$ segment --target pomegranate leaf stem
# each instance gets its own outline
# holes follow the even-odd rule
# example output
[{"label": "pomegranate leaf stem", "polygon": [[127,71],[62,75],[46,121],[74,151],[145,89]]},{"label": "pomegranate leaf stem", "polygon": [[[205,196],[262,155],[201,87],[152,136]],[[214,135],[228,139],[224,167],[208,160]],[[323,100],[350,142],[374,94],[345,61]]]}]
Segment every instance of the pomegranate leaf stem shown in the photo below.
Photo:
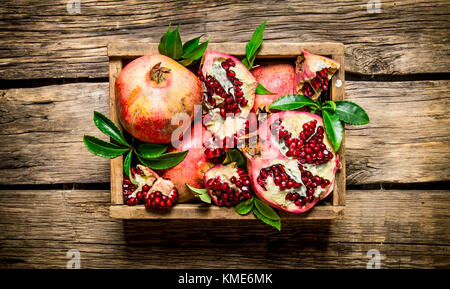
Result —
[{"label": "pomegranate leaf stem", "polygon": [[199,45],[198,45],[191,50],[183,54],[182,56],[184,60],[189,60],[194,61],[202,57],[206,50],[211,37],[208,40]]},{"label": "pomegranate leaf stem", "polygon": [[254,215],[265,223],[269,225],[274,227],[280,231],[281,231],[281,220],[273,220],[263,215],[256,207],[253,207],[252,211]]},{"label": "pomegranate leaf stem", "polygon": [[93,119],[96,126],[101,132],[108,136],[112,138],[122,145],[127,146],[125,147],[130,147],[130,146],[125,139],[121,131],[111,120],[101,113],[97,111],[94,111],[94,115]]},{"label": "pomegranate leaf stem", "polygon": [[270,91],[266,88],[260,83],[258,82],[256,90],[256,94],[263,95],[274,95],[277,94]]},{"label": "pomegranate leaf stem", "polygon": [[138,183],[133,177],[131,171],[131,164],[133,152],[135,150],[130,150],[126,156],[123,163],[124,169],[125,174],[129,177],[130,181],[134,184],[138,184]]},{"label": "pomegranate leaf stem", "polygon": [[241,201],[237,206],[236,204],[235,210],[238,214],[242,215],[246,215],[251,211],[252,211],[254,204],[254,197],[251,197],[250,199],[243,201]]},{"label": "pomegranate leaf stem", "polygon": [[261,214],[268,218],[272,220],[280,220],[280,218],[273,209],[273,208],[268,205],[259,199],[255,197],[254,202],[256,207]]},{"label": "pomegranate leaf stem", "polygon": [[145,143],[140,145],[139,145],[136,150],[142,157],[147,159],[156,158],[160,156],[166,151],[168,147],[166,145],[149,143]]},{"label": "pomegranate leaf stem", "polygon": [[185,184],[188,189],[194,193],[195,197],[197,197],[202,201],[206,203],[211,204],[211,198],[206,189],[201,189],[193,187],[186,183],[187,184]]},{"label": "pomegranate leaf stem", "polygon": [[327,110],[323,110],[322,113],[325,130],[332,144],[335,151],[338,151],[341,145],[343,137],[343,133],[344,133],[343,127],[339,118],[334,112],[330,112]]},{"label": "pomegranate leaf stem", "polygon": [[165,48],[168,57],[172,58],[176,60],[181,58],[182,54],[182,45],[181,38],[179,33],[180,23],[175,30],[171,32],[170,33],[167,37]]},{"label": "pomegranate leaf stem", "polygon": [[179,30],[180,26],[179,24],[175,30],[171,31],[171,24],[169,24],[169,27],[165,34],[161,37],[158,46],[158,50],[160,54],[165,55],[177,61],[184,66],[188,66],[194,62],[202,57],[206,50],[208,45],[211,38],[204,42],[200,44],[200,39],[203,35],[203,34],[198,37],[189,40],[183,44],[180,35]]},{"label": "pomegranate leaf stem", "polygon": [[183,58],[185,58],[184,55],[188,54],[194,50],[199,44],[200,38],[205,35],[204,34],[200,35],[200,36],[187,41],[183,44],[182,48],[183,54],[182,52]]},{"label": "pomegranate leaf stem", "polygon": [[139,161],[144,165],[152,169],[161,170],[167,169],[177,165],[178,164],[182,161],[183,161],[186,156],[188,152],[189,151],[187,151],[168,153],[163,154],[156,158],[147,159],[135,151],[135,153]]},{"label": "pomegranate leaf stem", "polygon": [[160,54],[167,55],[166,48],[166,44],[168,36],[171,32],[171,23],[169,23],[169,25],[168,29],[164,35],[161,38],[159,43],[158,48]]},{"label": "pomegranate leaf stem", "polygon": [[226,156],[223,162],[224,165],[234,162],[236,162],[237,167],[244,168],[246,167],[246,160],[243,155],[239,150],[235,149],[230,149],[226,151]]},{"label": "pomegranate leaf stem", "polygon": [[111,159],[115,158],[125,153],[131,148],[104,141],[93,136],[87,135],[83,135],[83,141],[87,149],[92,153],[98,156],[106,158]]},{"label": "pomegranate leaf stem", "polygon": [[250,41],[247,43],[246,48],[246,56],[242,61],[243,64],[249,69],[253,68],[252,67],[258,51],[263,41],[263,35],[264,31],[267,20],[267,18],[254,32]]},{"label": "pomegranate leaf stem", "polygon": [[335,102],[335,111],[340,120],[353,125],[362,125],[366,124],[370,122],[369,117],[363,108],[356,104],[350,101],[341,100]]},{"label": "pomegranate leaf stem", "polygon": [[320,108],[320,105],[310,99],[304,95],[300,94],[288,94],[290,95],[285,95],[275,100],[269,107],[269,109],[286,110],[293,110],[301,108],[305,106],[315,107],[316,108]]}]

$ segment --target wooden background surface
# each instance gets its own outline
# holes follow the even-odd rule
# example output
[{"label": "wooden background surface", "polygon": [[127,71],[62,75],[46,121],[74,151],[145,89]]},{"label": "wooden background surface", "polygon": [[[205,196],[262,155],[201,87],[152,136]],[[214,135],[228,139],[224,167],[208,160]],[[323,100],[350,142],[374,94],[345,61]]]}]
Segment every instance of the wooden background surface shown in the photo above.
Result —
[{"label": "wooden background surface", "polygon": [[[376,249],[381,252],[381,268],[450,268],[450,195],[448,190],[450,181],[450,105],[449,72],[450,1],[381,0],[381,13],[367,13],[367,1],[219,1],[81,1],[81,14],[71,14],[66,10],[67,1],[40,1],[11,0],[1,2],[0,11],[0,268],[66,268],[68,249],[80,250],[82,268],[326,268],[365,268],[368,261],[367,250]],[[247,41],[256,27],[269,17],[264,41],[337,41],[346,44],[346,97],[363,106],[368,112],[372,122],[366,126],[346,126],[347,200],[346,218],[334,221],[284,222],[281,234],[258,221],[122,221],[109,218],[109,162],[87,152],[82,143],[82,133],[100,136],[92,121],[92,110],[108,113],[108,72],[107,43],[119,40],[156,42],[166,29],[169,22],[182,24],[181,32],[184,40],[203,33],[212,37],[214,42]]]}]

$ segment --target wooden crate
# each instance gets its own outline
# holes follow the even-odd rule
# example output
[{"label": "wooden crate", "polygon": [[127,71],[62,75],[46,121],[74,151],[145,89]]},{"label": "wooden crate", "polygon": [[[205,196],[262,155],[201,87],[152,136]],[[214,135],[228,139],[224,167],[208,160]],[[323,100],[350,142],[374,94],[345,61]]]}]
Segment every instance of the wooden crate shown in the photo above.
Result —
[{"label": "wooden crate", "polygon": [[[236,213],[233,208],[220,208],[216,206],[198,203],[177,204],[174,208],[166,212],[159,212],[147,211],[143,205],[131,206],[124,205],[122,193],[123,165],[123,157],[111,160],[111,197],[110,216],[119,219],[254,219],[253,213],[243,216]],[[341,67],[332,79],[330,95],[332,100],[343,100],[345,95],[344,45],[340,43],[264,43],[256,59],[270,58],[291,60],[293,64],[303,48],[313,53],[331,57],[340,63]],[[345,181],[345,138],[338,153],[340,161],[340,168],[336,175],[335,186],[331,198],[321,201],[308,212],[301,214],[293,214],[280,211],[281,219],[334,219],[344,215],[346,186]],[[119,126],[119,122],[116,113],[115,98],[115,80],[125,63],[133,59],[147,54],[158,53],[158,43],[114,43],[108,45],[108,49],[110,76],[110,117]],[[208,48],[216,50],[242,58],[245,52],[245,43],[211,43]],[[340,79],[340,86],[335,84]]]}]

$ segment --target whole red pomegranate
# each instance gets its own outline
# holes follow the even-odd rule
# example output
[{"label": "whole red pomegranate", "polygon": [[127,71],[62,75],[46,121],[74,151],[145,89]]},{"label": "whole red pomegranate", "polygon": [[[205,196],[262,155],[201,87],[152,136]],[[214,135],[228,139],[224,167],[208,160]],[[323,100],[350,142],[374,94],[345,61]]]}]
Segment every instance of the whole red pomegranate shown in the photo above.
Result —
[{"label": "whole red pomegranate", "polygon": [[167,179],[170,179],[178,190],[179,193],[178,202],[186,202],[190,200],[194,197],[191,191],[186,186],[186,184],[196,188],[204,188],[203,179],[205,172],[211,168],[213,164],[209,162],[204,152],[205,150],[202,144],[202,137],[208,138],[208,133],[201,123],[200,121],[191,128],[191,137],[185,137],[176,148],[170,150],[168,152],[189,151],[183,161],[174,167],[166,170],[161,173],[161,176]]},{"label": "whole red pomegranate", "polygon": [[258,82],[262,84],[267,89],[276,94],[260,95],[256,94],[253,109],[254,112],[263,111],[268,111],[268,106],[275,100],[282,96],[295,93],[296,89],[294,81],[295,79],[295,66],[288,62],[263,62],[257,67],[251,70],[252,73]]},{"label": "whole red pomegranate", "polygon": [[293,111],[284,111],[271,115],[258,129],[258,135],[260,139],[258,150],[246,149],[245,153],[248,159],[248,167],[254,190],[259,197],[270,205],[283,210],[295,213],[305,212],[313,207],[317,202],[330,194],[333,189],[335,176],[339,163],[338,158],[325,132],[322,119],[317,115],[305,112]]},{"label": "whole red pomegranate", "polygon": [[119,119],[123,127],[134,137],[145,142],[158,143],[170,143],[173,131],[179,126],[171,123],[172,117],[178,113],[186,113],[193,121],[194,113],[194,105],[200,105],[202,100],[202,85],[198,78],[186,68],[172,59],[163,55],[156,54],[139,57],[125,66],[116,79],[116,103]]}]

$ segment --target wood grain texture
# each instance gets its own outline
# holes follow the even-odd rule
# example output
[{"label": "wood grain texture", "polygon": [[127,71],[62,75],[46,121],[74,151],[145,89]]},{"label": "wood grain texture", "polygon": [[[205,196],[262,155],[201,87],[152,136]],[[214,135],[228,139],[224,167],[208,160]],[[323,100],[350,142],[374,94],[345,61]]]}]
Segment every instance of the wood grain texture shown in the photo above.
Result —
[{"label": "wood grain texture", "polygon": [[[360,126],[346,126],[347,184],[396,183],[412,183],[450,180],[450,137],[449,133],[450,81],[383,82],[346,81],[346,98],[359,104],[367,110],[371,120],[370,125]],[[109,183],[109,161],[92,155],[83,147],[82,134],[88,134],[103,137],[94,125],[92,111],[97,110],[108,115],[109,83],[75,83],[71,84],[33,88],[0,90],[0,160],[0,184],[94,183]]]},{"label": "wood grain texture", "polygon": [[169,22],[182,24],[182,32],[184,40],[203,34],[213,37],[213,42],[245,42],[249,40],[253,31],[265,19],[269,19],[265,35],[265,41],[295,42],[328,41],[343,42],[346,46],[346,71],[366,74],[398,74],[447,72],[450,65],[449,48],[449,2],[432,0],[418,2],[409,0],[383,0],[380,13],[368,13],[366,1],[286,1],[264,0],[255,5],[253,1],[139,1],[81,1],[81,14],[70,14],[66,8],[68,0],[50,0],[38,4],[29,0],[6,0],[0,8],[0,36],[7,41],[0,42],[0,75],[1,79],[103,77],[108,77],[107,43],[119,41],[136,41],[157,42],[166,29]]},{"label": "wood grain texture", "polygon": [[[123,190],[122,186],[123,182],[123,163],[124,157],[120,156],[110,161],[110,175],[111,197],[111,204],[123,204]],[[117,57],[111,57],[109,64],[109,103],[110,119],[121,129],[116,109],[115,100],[115,85],[116,79],[122,68],[122,59]]]},{"label": "wood grain texture", "polygon": [[67,260],[66,253],[69,249],[78,249],[81,253],[81,268],[199,268],[365,268],[368,260],[367,250],[378,249],[381,254],[381,268],[450,268],[450,241],[449,222],[450,191],[419,191],[349,190],[347,196],[346,217],[340,220],[326,221],[283,221],[281,233],[257,220],[233,220],[221,221],[201,220],[177,221],[117,220],[109,218],[109,191],[0,191],[0,267],[23,268],[65,268]]}]

